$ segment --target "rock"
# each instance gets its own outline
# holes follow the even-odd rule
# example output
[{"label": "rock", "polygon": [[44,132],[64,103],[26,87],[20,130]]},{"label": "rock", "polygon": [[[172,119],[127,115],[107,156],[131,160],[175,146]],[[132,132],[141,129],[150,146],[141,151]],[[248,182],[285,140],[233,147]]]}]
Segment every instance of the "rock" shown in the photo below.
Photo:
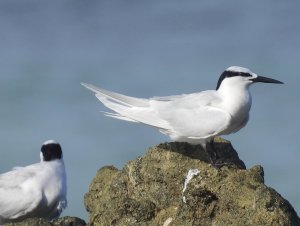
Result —
[{"label": "rock", "polygon": [[62,217],[57,219],[53,221],[54,225],[55,226],[85,226],[86,224],[87,223],[83,220],[79,218],[75,217],[71,217],[67,216],[68,217]]},{"label": "rock", "polygon": [[53,226],[53,224],[44,219],[38,218],[29,218],[22,221],[13,223],[7,223],[3,225],[7,226]]},{"label": "rock", "polygon": [[213,145],[216,151],[217,162],[223,165],[220,169],[210,165],[210,155],[199,146],[195,146],[184,143],[166,143],[150,148],[145,155],[127,163],[121,171],[111,165],[101,168],[97,173],[90,186],[89,191],[85,196],[85,205],[89,215],[89,225],[105,226],[112,225],[135,225],[139,226],[158,225],[168,226],[211,225],[299,225],[299,219],[292,206],[273,189],[264,185],[264,175],[262,166],[256,166],[248,170],[240,159],[230,143],[222,139],[216,138]]},{"label": "rock", "polygon": [[20,222],[10,223],[5,224],[5,226],[84,226],[87,224],[82,219],[75,217],[62,217],[50,222],[44,219],[38,218],[31,218],[24,220]]}]

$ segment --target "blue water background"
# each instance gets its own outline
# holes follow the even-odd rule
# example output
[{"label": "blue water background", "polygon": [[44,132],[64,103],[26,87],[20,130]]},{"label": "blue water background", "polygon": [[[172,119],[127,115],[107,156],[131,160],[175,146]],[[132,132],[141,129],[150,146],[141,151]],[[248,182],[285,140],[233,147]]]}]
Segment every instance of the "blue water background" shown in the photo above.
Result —
[{"label": "blue water background", "polygon": [[39,161],[39,150],[42,143],[49,138],[55,139],[60,142],[63,148],[68,177],[68,192],[69,206],[62,214],[77,216],[88,219],[83,203],[83,197],[93,177],[99,168],[106,165],[114,165],[120,168],[128,161],[144,154],[148,147],[169,140],[151,127],[115,120],[104,116],[99,112],[105,109],[90,92],[81,86],[79,82],[86,82],[129,95],[143,97],[159,96],[195,92],[208,89],[214,89],[220,73],[229,66],[234,65],[248,67],[256,73],[284,81],[286,85],[259,84],[252,86],[253,102],[250,120],[246,128],[235,134],[225,137],[231,141],[248,168],[258,164],[264,167],[266,184],[274,188],[293,205],[299,214],[300,208],[300,176],[299,172],[300,160],[299,139],[300,91],[299,87],[300,75],[300,1],[215,1],[143,0],[112,1],[55,0],[49,1],[39,0],[1,0],[0,5],[0,129],[1,144],[0,173],[7,171],[14,166],[22,166]]}]

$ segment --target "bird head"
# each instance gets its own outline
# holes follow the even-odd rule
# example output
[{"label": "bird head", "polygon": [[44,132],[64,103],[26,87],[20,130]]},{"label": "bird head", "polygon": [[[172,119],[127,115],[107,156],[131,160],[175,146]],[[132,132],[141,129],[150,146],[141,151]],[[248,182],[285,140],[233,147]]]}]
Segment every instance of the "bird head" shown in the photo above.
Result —
[{"label": "bird head", "polygon": [[221,85],[225,84],[229,86],[238,86],[247,87],[252,84],[260,82],[265,83],[270,83],[283,84],[283,82],[274,79],[261,76],[259,76],[256,74],[250,71],[249,69],[237,66],[232,66],[228,68],[221,74],[221,75],[218,81],[216,89],[217,91]]},{"label": "bird head", "polygon": [[40,158],[41,156],[41,161],[49,161],[62,159],[62,150],[60,144],[53,140],[49,140],[45,142],[44,142],[41,148],[41,153]]}]

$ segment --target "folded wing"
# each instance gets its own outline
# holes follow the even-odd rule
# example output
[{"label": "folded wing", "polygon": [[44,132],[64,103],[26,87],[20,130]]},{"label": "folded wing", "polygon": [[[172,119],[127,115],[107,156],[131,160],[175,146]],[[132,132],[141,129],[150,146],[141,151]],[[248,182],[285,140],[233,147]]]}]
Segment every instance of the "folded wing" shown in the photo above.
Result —
[{"label": "folded wing", "polygon": [[2,225],[5,221],[5,219],[15,219],[28,214],[35,210],[38,207],[42,200],[42,196],[41,192],[28,192],[24,187],[24,183],[28,183],[28,178],[32,177],[33,172],[26,170],[20,167],[14,170],[1,175],[0,176],[0,222]]},{"label": "folded wing", "polygon": [[161,132],[169,135],[172,137],[189,137],[192,139],[204,139],[218,134],[227,128],[231,116],[226,112],[217,107],[221,101],[215,91],[207,91],[198,93],[161,97],[156,97],[148,99],[136,98],[127,96],[102,89],[89,84],[81,84],[93,91],[98,99],[107,107],[116,113],[105,112],[106,116],[112,117],[123,120],[135,122],[139,122],[158,128]]}]

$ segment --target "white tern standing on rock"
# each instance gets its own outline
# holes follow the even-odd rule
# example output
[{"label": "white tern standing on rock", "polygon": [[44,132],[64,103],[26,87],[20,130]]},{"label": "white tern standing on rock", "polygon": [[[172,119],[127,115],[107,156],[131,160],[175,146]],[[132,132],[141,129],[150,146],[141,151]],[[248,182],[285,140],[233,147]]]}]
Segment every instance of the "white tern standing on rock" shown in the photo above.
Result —
[{"label": "white tern standing on rock", "polygon": [[161,132],[169,136],[173,141],[186,142],[193,144],[200,144],[205,148],[207,142],[210,142],[215,136],[228,134],[236,132],[247,124],[249,117],[249,113],[251,106],[251,95],[249,89],[250,84],[259,82],[284,84],[277,80],[260,76],[243,67],[231,66],[222,73],[217,84],[216,90],[211,90],[195,93],[161,97],[155,97],[148,99],[131,97],[105,90],[89,84],[82,83],[82,85],[94,92],[96,97],[107,107],[116,113],[105,112],[105,115],[119,119],[134,122],[138,122],[155,127]]},{"label": "white tern standing on rock", "polygon": [[64,163],[62,157],[62,153],[61,146],[53,140],[48,140],[42,146],[40,155],[41,159],[41,162],[23,167],[15,167],[13,170],[0,175],[0,224],[23,220],[32,217],[44,218],[50,220],[59,217],[63,209],[67,206],[66,191],[66,176]]}]

